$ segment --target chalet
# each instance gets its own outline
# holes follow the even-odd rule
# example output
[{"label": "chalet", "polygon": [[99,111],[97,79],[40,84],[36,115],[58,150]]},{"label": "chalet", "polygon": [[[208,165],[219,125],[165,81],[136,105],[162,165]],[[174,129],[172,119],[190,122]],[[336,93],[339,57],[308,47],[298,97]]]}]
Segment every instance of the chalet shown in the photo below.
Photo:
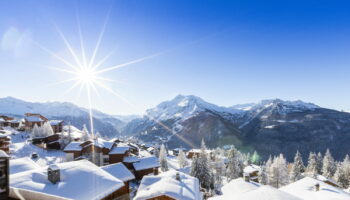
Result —
[{"label": "chalet", "polygon": [[192,150],[188,151],[187,156],[187,158],[191,159],[195,156],[198,156],[199,155],[201,150],[199,149],[190,149]]},{"label": "chalet", "polygon": [[1,150],[8,154],[10,153],[10,149],[11,139],[10,137],[6,135],[1,135],[0,133],[0,150]]},{"label": "chalet", "polygon": [[61,163],[38,169],[31,170],[11,175],[10,190],[10,197],[15,199],[38,200],[54,200],[58,199],[91,200],[99,199],[104,200],[108,200],[121,199],[124,193],[123,189],[124,183],[109,173],[86,160],[79,161],[76,161]]},{"label": "chalet", "polygon": [[135,156],[128,156],[123,158],[123,163],[129,170],[134,171],[134,169],[133,164],[140,161],[140,158]]},{"label": "chalet", "polygon": [[143,176],[150,174],[158,175],[158,170],[160,166],[158,159],[157,157],[151,156],[152,157],[148,157],[140,158],[138,162],[133,163],[133,167],[135,171],[135,173],[134,171],[137,180],[141,180]]},{"label": "chalet", "polygon": [[34,126],[36,124],[37,126],[41,126],[46,122],[49,120],[43,116],[39,114],[29,113],[25,113],[25,119],[24,117],[25,122],[25,126],[27,130],[31,130]]},{"label": "chalet", "polygon": [[109,153],[109,163],[111,164],[116,163],[123,162],[124,157],[128,157],[130,154],[130,147],[127,145],[122,145],[120,142],[120,144],[112,149]]},{"label": "chalet", "polygon": [[54,149],[58,150],[61,149],[61,145],[59,141],[60,139],[60,135],[56,134],[52,135],[50,135],[46,137],[40,137],[32,138],[32,143],[43,148],[48,149]]},{"label": "chalet", "polygon": [[156,176],[144,176],[139,187],[136,195],[134,200],[202,200],[202,196],[200,191],[199,182],[197,178],[193,177],[181,172],[174,171],[173,169],[169,171],[165,172],[160,175]]},{"label": "chalet", "polygon": [[128,143],[129,148],[130,152],[131,153],[135,155],[139,155],[139,149],[137,145],[133,143]]},{"label": "chalet", "polygon": [[54,133],[59,133],[63,131],[63,120],[50,120],[49,122],[52,128]]},{"label": "chalet", "polygon": [[129,182],[135,179],[135,176],[121,163],[115,163],[117,164],[113,164],[102,167],[101,168],[112,175],[116,178],[124,182],[124,186],[120,190],[122,197],[124,197],[124,199],[130,199],[130,189]]},{"label": "chalet", "polygon": [[349,200],[350,198],[350,194],[346,192],[345,192],[341,189],[333,186],[322,181],[310,177],[306,177],[302,179],[290,184],[280,188],[280,190],[288,193],[305,200],[327,200],[331,199],[344,200]]},{"label": "chalet", "polygon": [[340,187],[336,182],[331,179],[324,177],[326,176],[321,175],[317,175],[316,178],[318,180],[330,185],[334,187],[336,187],[340,188]]},{"label": "chalet", "polygon": [[70,143],[65,147],[64,151],[66,155],[66,161],[73,161],[79,157],[82,156],[82,149],[83,147],[81,146],[82,142],[72,142]]},{"label": "chalet", "polygon": [[5,125],[5,120],[2,118],[0,118],[0,127],[4,127]]},{"label": "chalet", "polygon": [[258,182],[258,178],[260,171],[261,173],[261,168],[259,166],[251,164],[251,165],[246,166],[243,171],[250,179],[252,181]]}]

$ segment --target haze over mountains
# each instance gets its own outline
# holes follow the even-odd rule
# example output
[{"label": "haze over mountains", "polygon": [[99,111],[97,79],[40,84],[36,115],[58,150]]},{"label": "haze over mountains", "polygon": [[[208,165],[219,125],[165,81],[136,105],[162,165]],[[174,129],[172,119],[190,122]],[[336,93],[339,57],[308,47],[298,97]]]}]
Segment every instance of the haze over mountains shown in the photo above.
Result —
[{"label": "haze over mountains", "polygon": [[[208,147],[212,148],[232,144],[243,151],[257,151],[265,158],[271,154],[275,155],[279,153],[286,155],[287,159],[291,160],[298,149],[306,159],[310,151],[323,152],[329,147],[336,159],[343,158],[345,154],[350,152],[348,145],[350,141],[350,113],[342,112],[320,107],[314,104],[300,101],[284,101],[279,99],[265,100],[258,103],[253,103],[224,107],[209,103],[198,97],[191,95],[187,96],[179,95],[172,100],[163,102],[157,106],[147,110],[145,116],[111,116],[98,111],[94,111],[94,126],[103,136],[112,137],[118,135],[133,136],[147,142],[157,142],[166,143],[170,148],[181,147],[191,148],[198,147],[203,137]],[[32,103],[8,97],[0,99],[0,113],[21,116],[27,112],[40,113],[47,117],[65,120],[80,128],[89,122],[87,110],[70,103],[51,102],[47,103]]]}]

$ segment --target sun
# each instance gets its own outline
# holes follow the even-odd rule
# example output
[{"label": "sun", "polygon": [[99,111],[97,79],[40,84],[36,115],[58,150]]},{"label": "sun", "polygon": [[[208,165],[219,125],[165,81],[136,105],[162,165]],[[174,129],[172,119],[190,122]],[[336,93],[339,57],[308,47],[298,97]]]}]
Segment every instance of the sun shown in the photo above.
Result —
[{"label": "sun", "polygon": [[76,70],[76,75],[77,80],[84,84],[92,84],[97,81],[98,78],[97,75],[96,71],[94,69],[86,67],[82,68],[78,68],[80,69]]}]

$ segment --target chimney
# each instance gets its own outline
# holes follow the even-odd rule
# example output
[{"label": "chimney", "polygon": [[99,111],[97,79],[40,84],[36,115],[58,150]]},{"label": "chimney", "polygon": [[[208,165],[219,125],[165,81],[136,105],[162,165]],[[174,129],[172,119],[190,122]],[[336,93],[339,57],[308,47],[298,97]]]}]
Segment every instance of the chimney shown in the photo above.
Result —
[{"label": "chimney", "polygon": [[178,171],[176,174],[176,180],[181,181],[180,175]]},{"label": "chimney", "polygon": [[158,168],[153,168],[153,173],[154,175],[158,175]]},{"label": "chimney", "polygon": [[245,173],[244,172],[243,177],[244,181],[246,182],[250,182],[250,178],[249,174]]},{"label": "chimney", "polygon": [[48,180],[54,184],[55,184],[60,181],[60,170],[58,166],[56,165],[50,165],[48,168],[48,173],[47,171],[48,176]]},{"label": "chimney", "polygon": [[320,190],[320,185],[321,184],[317,183],[315,185],[315,190],[316,192]]}]

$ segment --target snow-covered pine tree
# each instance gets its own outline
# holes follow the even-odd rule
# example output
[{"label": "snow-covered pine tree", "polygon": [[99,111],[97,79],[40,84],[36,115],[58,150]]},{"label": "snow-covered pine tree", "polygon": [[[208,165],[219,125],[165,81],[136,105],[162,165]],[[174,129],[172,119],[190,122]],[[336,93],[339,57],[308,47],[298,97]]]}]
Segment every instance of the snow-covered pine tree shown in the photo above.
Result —
[{"label": "snow-covered pine tree", "polygon": [[265,164],[264,163],[261,167],[261,170],[258,177],[259,183],[263,185],[267,185],[268,183],[267,169],[267,165]]},{"label": "snow-covered pine tree", "polygon": [[82,141],[84,142],[89,140],[92,139],[85,124],[83,126],[81,140]]},{"label": "snow-covered pine tree", "polygon": [[278,188],[288,184],[289,180],[288,173],[287,163],[285,159],[281,153],[280,156],[276,157],[271,165],[268,173],[269,181],[269,185]]},{"label": "snow-covered pine tree", "polygon": [[196,163],[194,165],[192,162],[192,167],[196,168],[191,170],[191,175],[199,179],[199,181],[202,187],[208,190],[213,187],[213,176],[210,167],[208,157],[204,140],[202,140],[201,149],[201,151],[196,159],[192,161]]},{"label": "snow-covered pine tree", "polygon": [[180,169],[181,168],[183,168],[187,166],[188,164],[187,158],[186,158],[185,154],[181,148],[179,151],[179,153],[177,157]]},{"label": "snow-covered pine tree", "polygon": [[317,163],[316,167],[317,171],[318,174],[322,174],[323,160],[323,158],[321,152],[318,152],[316,159]]},{"label": "snow-covered pine tree", "polygon": [[244,163],[245,166],[247,166],[251,164],[251,156],[249,152],[247,154],[243,155]]},{"label": "snow-covered pine tree", "polygon": [[222,178],[225,174],[226,166],[222,157],[218,155],[216,155],[215,158],[213,165],[214,165],[214,175],[215,189],[218,191],[221,187],[223,182],[223,178]]},{"label": "snow-covered pine tree", "polygon": [[38,126],[36,125],[38,124],[34,124],[34,126],[32,130],[32,138],[36,138],[41,136],[38,135],[40,134],[39,131],[40,131]]},{"label": "snow-covered pine tree", "polygon": [[226,176],[228,180],[229,181],[230,181],[237,178],[242,177],[242,169],[240,165],[241,165],[239,159],[239,154],[236,148],[235,147],[231,147],[231,148],[228,152],[228,158],[227,156],[228,161],[227,165]]},{"label": "snow-covered pine tree", "polygon": [[339,185],[340,186],[345,189],[347,189],[348,181],[346,178],[345,173],[344,166],[343,168],[343,164],[344,163],[341,162],[337,163],[337,169],[334,175],[334,179]]},{"label": "snow-covered pine tree", "polygon": [[302,174],[305,170],[305,166],[304,166],[302,158],[298,150],[294,158],[294,162],[291,169],[290,176],[290,181],[291,183],[301,179],[303,176]]},{"label": "snow-covered pine tree", "polygon": [[162,144],[160,149],[159,158],[160,165],[161,169],[163,172],[168,171],[167,156],[167,152],[165,147],[164,144]]},{"label": "snow-covered pine tree", "polygon": [[336,168],[336,167],[334,159],[331,154],[328,148],[323,159],[322,175],[328,178],[334,177],[333,176],[335,172]]},{"label": "snow-covered pine tree", "polygon": [[157,145],[155,146],[154,147],[154,152],[153,153],[155,157],[159,158],[159,154],[160,154],[159,150],[159,146]]},{"label": "snow-covered pine tree", "polygon": [[343,162],[343,166],[345,173],[345,177],[347,181],[347,184],[344,184],[344,188],[349,188],[350,186],[350,160],[349,155],[346,155]]},{"label": "snow-covered pine tree", "polygon": [[52,127],[49,122],[45,122],[42,127],[42,136],[45,137],[49,136],[54,134]]},{"label": "snow-covered pine tree", "polygon": [[310,152],[308,160],[308,164],[305,171],[306,171],[306,175],[313,178],[317,178],[316,177],[318,173],[317,168],[317,157],[315,153],[311,152]]}]

